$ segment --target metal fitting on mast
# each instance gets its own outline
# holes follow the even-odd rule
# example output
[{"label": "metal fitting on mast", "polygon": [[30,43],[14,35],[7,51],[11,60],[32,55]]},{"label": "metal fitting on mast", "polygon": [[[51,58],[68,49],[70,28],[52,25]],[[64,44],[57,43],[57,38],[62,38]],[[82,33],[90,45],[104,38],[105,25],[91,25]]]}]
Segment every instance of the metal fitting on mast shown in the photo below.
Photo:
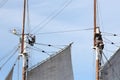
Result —
[{"label": "metal fitting on mast", "polygon": [[102,50],[104,49],[104,46],[102,37],[99,27],[97,27],[96,29],[95,38],[95,43],[96,41],[95,45],[97,46],[94,47],[97,47]]}]

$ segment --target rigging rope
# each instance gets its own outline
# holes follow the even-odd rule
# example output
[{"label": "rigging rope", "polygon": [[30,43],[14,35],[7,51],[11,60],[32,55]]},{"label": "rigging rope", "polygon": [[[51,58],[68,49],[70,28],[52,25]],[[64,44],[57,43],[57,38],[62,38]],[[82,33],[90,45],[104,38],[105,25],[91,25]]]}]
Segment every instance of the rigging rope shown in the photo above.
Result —
[{"label": "rigging rope", "polygon": [[[56,17],[72,2],[72,0],[69,0],[65,2],[64,5],[62,6],[62,8],[59,9],[59,10],[56,10],[54,12],[52,12],[53,13],[48,16],[48,17],[39,24],[37,26],[34,27],[34,29],[37,29],[37,31],[36,30],[34,34],[40,31],[42,29],[47,26],[46,25],[53,20]],[[41,25],[41,27],[39,29],[35,27],[39,27]],[[47,21],[45,22],[45,21]],[[57,12],[56,12],[57,11]],[[54,15],[53,15],[54,14]]]},{"label": "rigging rope", "polygon": [[102,27],[100,26],[100,22],[99,9],[99,4],[98,0],[96,0],[96,5],[97,3],[96,9],[97,7],[96,11],[97,15],[96,19],[97,17],[97,26]]},{"label": "rigging rope", "polygon": [[1,62],[8,57],[8,56],[12,54],[12,52],[16,49],[16,45],[13,49],[14,50],[12,50],[3,57],[0,59],[0,63]]},{"label": "rigging rope", "polygon": [[14,68],[16,65],[18,58],[19,57],[17,57],[12,67],[13,71],[14,69]]},{"label": "rigging rope", "polygon": [[117,44],[112,41],[104,37],[103,36],[104,39],[110,42],[110,44],[116,46],[116,47],[120,47],[120,46],[116,45]]},{"label": "rigging rope", "polygon": [[120,77],[118,73],[116,72],[115,71],[113,67],[110,66],[112,66],[111,62],[109,61],[103,51],[103,55],[105,58],[110,67],[109,68],[111,67],[112,70],[112,73],[114,73],[116,77],[117,78],[119,79],[117,80],[120,80]]},{"label": "rigging rope", "polygon": [[105,49],[103,50],[111,53],[113,53],[115,52],[107,49]]},{"label": "rigging rope", "polygon": [[26,6],[27,10],[26,8],[27,12],[26,11],[27,15],[27,22],[26,20],[27,24],[27,31],[28,29],[27,33],[28,33],[32,32],[29,30],[31,30],[30,19],[29,6],[29,0],[27,0],[27,8]]},{"label": "rigging rope", "polygon": [[107,62],[107,64],[108,62],[111,67],[111,63],[110,62],[104,53],[103,51],[103,55]]},{"label": "rigging rope", "polygon": [[65,45],[57,45],[45,44],[40,43],[36,43],[34,44],[41,45],[48,46],[49,47],[53,47],[59,49],[63,49],[57,46],[67,46]]},{"label": "rigging rope", "polygon": [[7,0],[4,0],[0,1],[0,8],[1,8],[9,1]]},{"label": "rigging rope", "polygon": [[51,56],[49,53],[44,50],[40,49],[36,47],[32,48],[29,48],[35,50],[36,51],[44,53],[48,55],[49,56]]},{"label": "rigging rope", "polygon": [[93,30],[93,28],[86,28],[88,29],[83,29],[71,30],[61,31],[49,32],[39,33],[35,35],[47,34],[51,34],[62,33],[66,33],[73,32],[77,32],[84,31]]},{"label": "rigging rope", "polygon": [[120,37],[120,34],[116,34],[104,32],[101,33],[104,35],[111,36],[115,36],[116,38],[116,36]]},{"label": "rigging rope", "polygon": [[20,57],[18,55],[18,74],[17,72],[18,76],[17,75],[18,79],[19,80],[19,65]]},{"label": "rigging rope", "polygon": [[101,6],[99,0],[97,0],[97,13],[96,11],[97,15],[97,27],[101,27],[104,32],[103,19],[102,21],[101,10]]},{"label": "rigging rope", "polygon": [[[19,58],[19,56],[18,56],[15,61],[14,63],[14,67],[15,66]],[[16,51],[17,53],[17,50]]]},{"label": "rigging rope", "polygon": [[[19,60],[20,56],[18,56],[15,61],[13,66],[16,66],[18,60],[19,63]],[[19,80],[19,70],[18,72],[18,80]],[[18,69],[19,69],[19,68],[18,67]]]},{"label": "rigging rope", "polygon": [[0,70],[4,67],[9,60],[15,55],[19,48],[17,48],[13,54],[5,61],[6,62],[1,65]]}]

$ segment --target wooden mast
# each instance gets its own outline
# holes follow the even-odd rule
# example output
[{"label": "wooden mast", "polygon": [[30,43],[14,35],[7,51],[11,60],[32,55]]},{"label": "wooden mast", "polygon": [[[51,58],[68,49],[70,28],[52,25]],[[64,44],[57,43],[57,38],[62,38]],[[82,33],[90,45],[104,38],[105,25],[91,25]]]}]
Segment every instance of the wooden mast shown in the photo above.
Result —
[{"label": "wooden mast", "polygon": [[96,51],[96,80],[97,80],[101,79],[99,77],[99,68],[100,70],[99,65],[99,60],[100,62],[99,57],[98,48],[96,46],[96,34],[97,22],[97,14],[96,16],[97,8],[97,2],[98,1],[94,0],[94,47]]},{"label": "wooden mast", "polygon": [[25,25],[26,11],[26,0],[24,0],[23,14],[23,19],[22,28],[22,32],[21,45],[21,54],[23,58],[23,65],[22,76],[22,80],[26,80],[26,73],[27,67],[26,65],[27,61],[27,57],[26,59],[27,55],[26,57],[25,46]]},{"label": "wooden mast", "polygon": [[[96,9],[97,4],[96,0],[94,0],[94,43],[93,41],[94,45],[94,49],[96,46],[96,41],[95,37],[96,31],[96,23],[97,25],[96,17],[96,13],[97,9],[96,11],[97,7]],[[96,53],[96,80],[99,80],[99,61]]]},{"label": "wooden mast", "polygon": [[94,43],[93,41],[94,45],[94,49],[96,50],[96,80],[100,80],[100,76],[101,78],[100,74],[101,62],[103,49],[104,47],[102,36],[99,28],[97,25],[97,0],[94,0]]},{"label": "wooden mast", "polygon": [[23,13],[23,17],[22,30],[22,38],[21,49],[21,53],[23,53],[24,49],[24,41],[25,29],[25,20],[26,8],[26,0],[24,0],[24,6]]}]

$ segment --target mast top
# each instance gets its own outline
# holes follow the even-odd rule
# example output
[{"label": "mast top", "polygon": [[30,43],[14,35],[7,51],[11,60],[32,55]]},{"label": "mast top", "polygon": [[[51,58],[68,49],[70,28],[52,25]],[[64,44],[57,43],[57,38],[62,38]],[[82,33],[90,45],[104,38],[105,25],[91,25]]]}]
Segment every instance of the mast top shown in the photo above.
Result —
[{"label": "mast top", "polygon": [[96,42],[95,37],[97,24],[97,18],[96,20],[97,16],[96,12],[97,10],[97,6],[96,2],[97,4],[96,0],[94,0],[94,42],[93,43],[95,48],[96,45],[95,44]]}]

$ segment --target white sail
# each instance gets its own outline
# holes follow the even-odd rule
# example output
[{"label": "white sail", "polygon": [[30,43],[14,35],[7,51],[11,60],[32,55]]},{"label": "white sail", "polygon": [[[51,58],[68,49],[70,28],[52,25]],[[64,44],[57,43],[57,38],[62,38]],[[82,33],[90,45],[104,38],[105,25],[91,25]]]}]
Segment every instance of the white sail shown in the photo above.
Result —
[{"label": "white sail", "polygon": [[105,65],[102,70],[102,78],[101,76],[102,80],[120,80],[120,49],[117,50],[117,51],[110,59]]},{"label": "white sail", "polygon": [[13,73],[14,67],[13,67],[7,76],[5,80],[12,80]]},{"label": "white sail", "polygon": [[67,46],[64,50],[61,51],[57,54],[48,59],[42,63],[38,65],[29,71],[28,72],[28,80],[73,80],[72,64],[71,61],[71,45]]}]

